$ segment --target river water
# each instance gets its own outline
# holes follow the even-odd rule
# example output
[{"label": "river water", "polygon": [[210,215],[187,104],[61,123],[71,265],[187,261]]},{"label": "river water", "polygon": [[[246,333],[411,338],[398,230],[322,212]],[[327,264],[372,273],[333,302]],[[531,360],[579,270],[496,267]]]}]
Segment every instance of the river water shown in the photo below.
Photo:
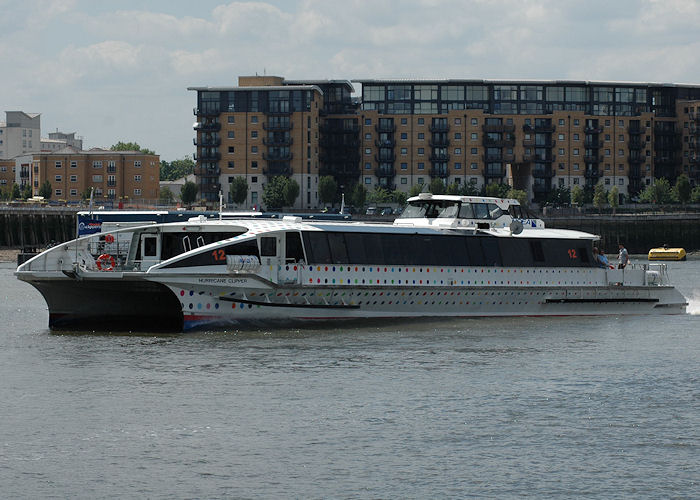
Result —
[{"label": "river water", "polygon": [[358,498],[522,497],[603,498],[700,498],[700,260],[670,264],[672,280],[690,301],[690,313],[682,316],[488,319],[374,323],[289,330],[206,332],[171,335],[140,333],[124,335],[50,333],[45,302],[34,289],[14,278],[12,264],[0,264],[0,494],[4,498]]}]

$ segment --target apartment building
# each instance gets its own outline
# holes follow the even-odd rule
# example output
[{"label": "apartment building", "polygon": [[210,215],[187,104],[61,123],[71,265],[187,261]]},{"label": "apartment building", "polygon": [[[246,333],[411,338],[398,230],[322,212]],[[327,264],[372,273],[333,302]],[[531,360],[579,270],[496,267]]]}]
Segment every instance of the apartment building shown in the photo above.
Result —
[{"label": "apartment building", "polygon": [[41,151],[56,151],[64,148],[68,146],[72,147],[78,150],[82,150],[83,146],[83,139],[80,137],[76,137],[76,132],[66,133],[56,130],[56,132],[50,132],[48,138],[41,138]]},{"label": "apartment building", "polygon": [[159,195],[159,174],[160,160],[158,155],[149,155],[136,151],[114,151],[95,148],[87,151],[81,151],[71,147],[67,147],[61,150],[53,152],[44,152],[32,155],[30,172],[33,192],[37,196],[43,183],[48,180],[52,189],[52,199],[59,199],[69,201],[77,201],[93,187],[95,199],[131,199],[156,200]]},{"label": "apartment building", "polygon": [[11,189],[13,185],[16,181],[16,169],[14,160],[4,159],[0,159],[0,189]]},{"label": "apartment building", "polygon": [[27,113],[20,111],[6,111],[6,122],[0,122],[0,159],[9,159],[40,150],[41,147],[40,114],[34,113]]},{"label": "apartment building", "polygon": [[295,208],[318,208],[318,185],[319,175],[331,174],[347,185],[356,182],[359,175],[358,135],[359,129],[358,118],[350,100],[352,86],[349,81],[286,81],[280,77],[266,76],[239,77],[239,87],[191,87],[187,90],[197,91],[197,107],[193,110],[198,119],[195,124],[196,174],[201,200],[211,203],[218,202],[219,191],[230,201],[230,184],[235,176],[244,176],[249,186],[247,206],[252,207],[260,206],[265,182],[272,177],[281,175],[294,179],[301,189]]},{"label": "apartment building", "polygon": [[294,176],[305,191],[298,207],[315,208],[319,205],[314,187],[320,175],[333,175],[345,190],[358,181],[370,189],[377,185],[406,192],[437,177],[447,184],[472,184],[479,188],[488,183],[505,183],[527,192],[533,201],[543,201],[555,188],[581,186],[590,190],[600,181],[609,189],[616,185],[620,192],[634,197],[657,177],[673,181],[684,172],[696,186],[700,181],[700,86],[667,84],[614,82],[443,80],[352,80],[361,86],[361,98],[353,101],[350,81],[285,80],[280,77],[241,77],[237,88],[189,88],[197,91],[197,175],[203,200],[214,200],[234,175],[247,175],[252,206],[260,200],[263,183],[272,175]]}]

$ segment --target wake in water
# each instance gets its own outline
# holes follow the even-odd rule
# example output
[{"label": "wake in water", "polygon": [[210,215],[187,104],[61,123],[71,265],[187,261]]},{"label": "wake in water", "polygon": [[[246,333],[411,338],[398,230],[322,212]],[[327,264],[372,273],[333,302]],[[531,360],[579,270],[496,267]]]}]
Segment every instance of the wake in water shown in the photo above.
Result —
[{"label": "wake in water", "polygon": [[700,290],[694,290],[688,298],[687,314],[695,315],[700,315]]}]

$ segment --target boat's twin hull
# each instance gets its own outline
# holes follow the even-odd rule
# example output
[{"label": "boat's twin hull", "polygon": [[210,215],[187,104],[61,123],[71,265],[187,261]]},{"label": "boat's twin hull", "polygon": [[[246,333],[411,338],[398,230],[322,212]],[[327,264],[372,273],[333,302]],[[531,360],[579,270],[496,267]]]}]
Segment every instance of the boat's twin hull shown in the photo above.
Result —
[{"label": "boat's twin hull", "polygon": [[219,280],[204,280],[205,284],[175,280],[167,284],[141,279],[84,279],[56,278],[52,279],[25,279],[42,293],[49,307],[49,327],[57,329],[85,329],[107,331],[179,331],[195,328],[213,328],[234,325],[286,324],[291,321],[299,322],[350,319],[440,317],[536,316],[649,314],[685,314],[686,300],[671,286],[525,287],[433,286],[409,287],[277,286],[257,280],[249,280],[246,287],[225,285]]}]

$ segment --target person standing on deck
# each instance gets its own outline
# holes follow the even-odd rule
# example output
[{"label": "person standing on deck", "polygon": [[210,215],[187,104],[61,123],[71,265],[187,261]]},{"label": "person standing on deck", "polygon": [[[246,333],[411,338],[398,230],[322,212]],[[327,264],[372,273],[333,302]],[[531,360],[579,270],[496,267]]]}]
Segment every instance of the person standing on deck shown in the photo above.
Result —
[{"label": "person standing on deck", "polygon": [[629,257],[628,252],[624,246],[625,245],[619,244],[618,267],[618,269],[624,269],[629,262]]}]

